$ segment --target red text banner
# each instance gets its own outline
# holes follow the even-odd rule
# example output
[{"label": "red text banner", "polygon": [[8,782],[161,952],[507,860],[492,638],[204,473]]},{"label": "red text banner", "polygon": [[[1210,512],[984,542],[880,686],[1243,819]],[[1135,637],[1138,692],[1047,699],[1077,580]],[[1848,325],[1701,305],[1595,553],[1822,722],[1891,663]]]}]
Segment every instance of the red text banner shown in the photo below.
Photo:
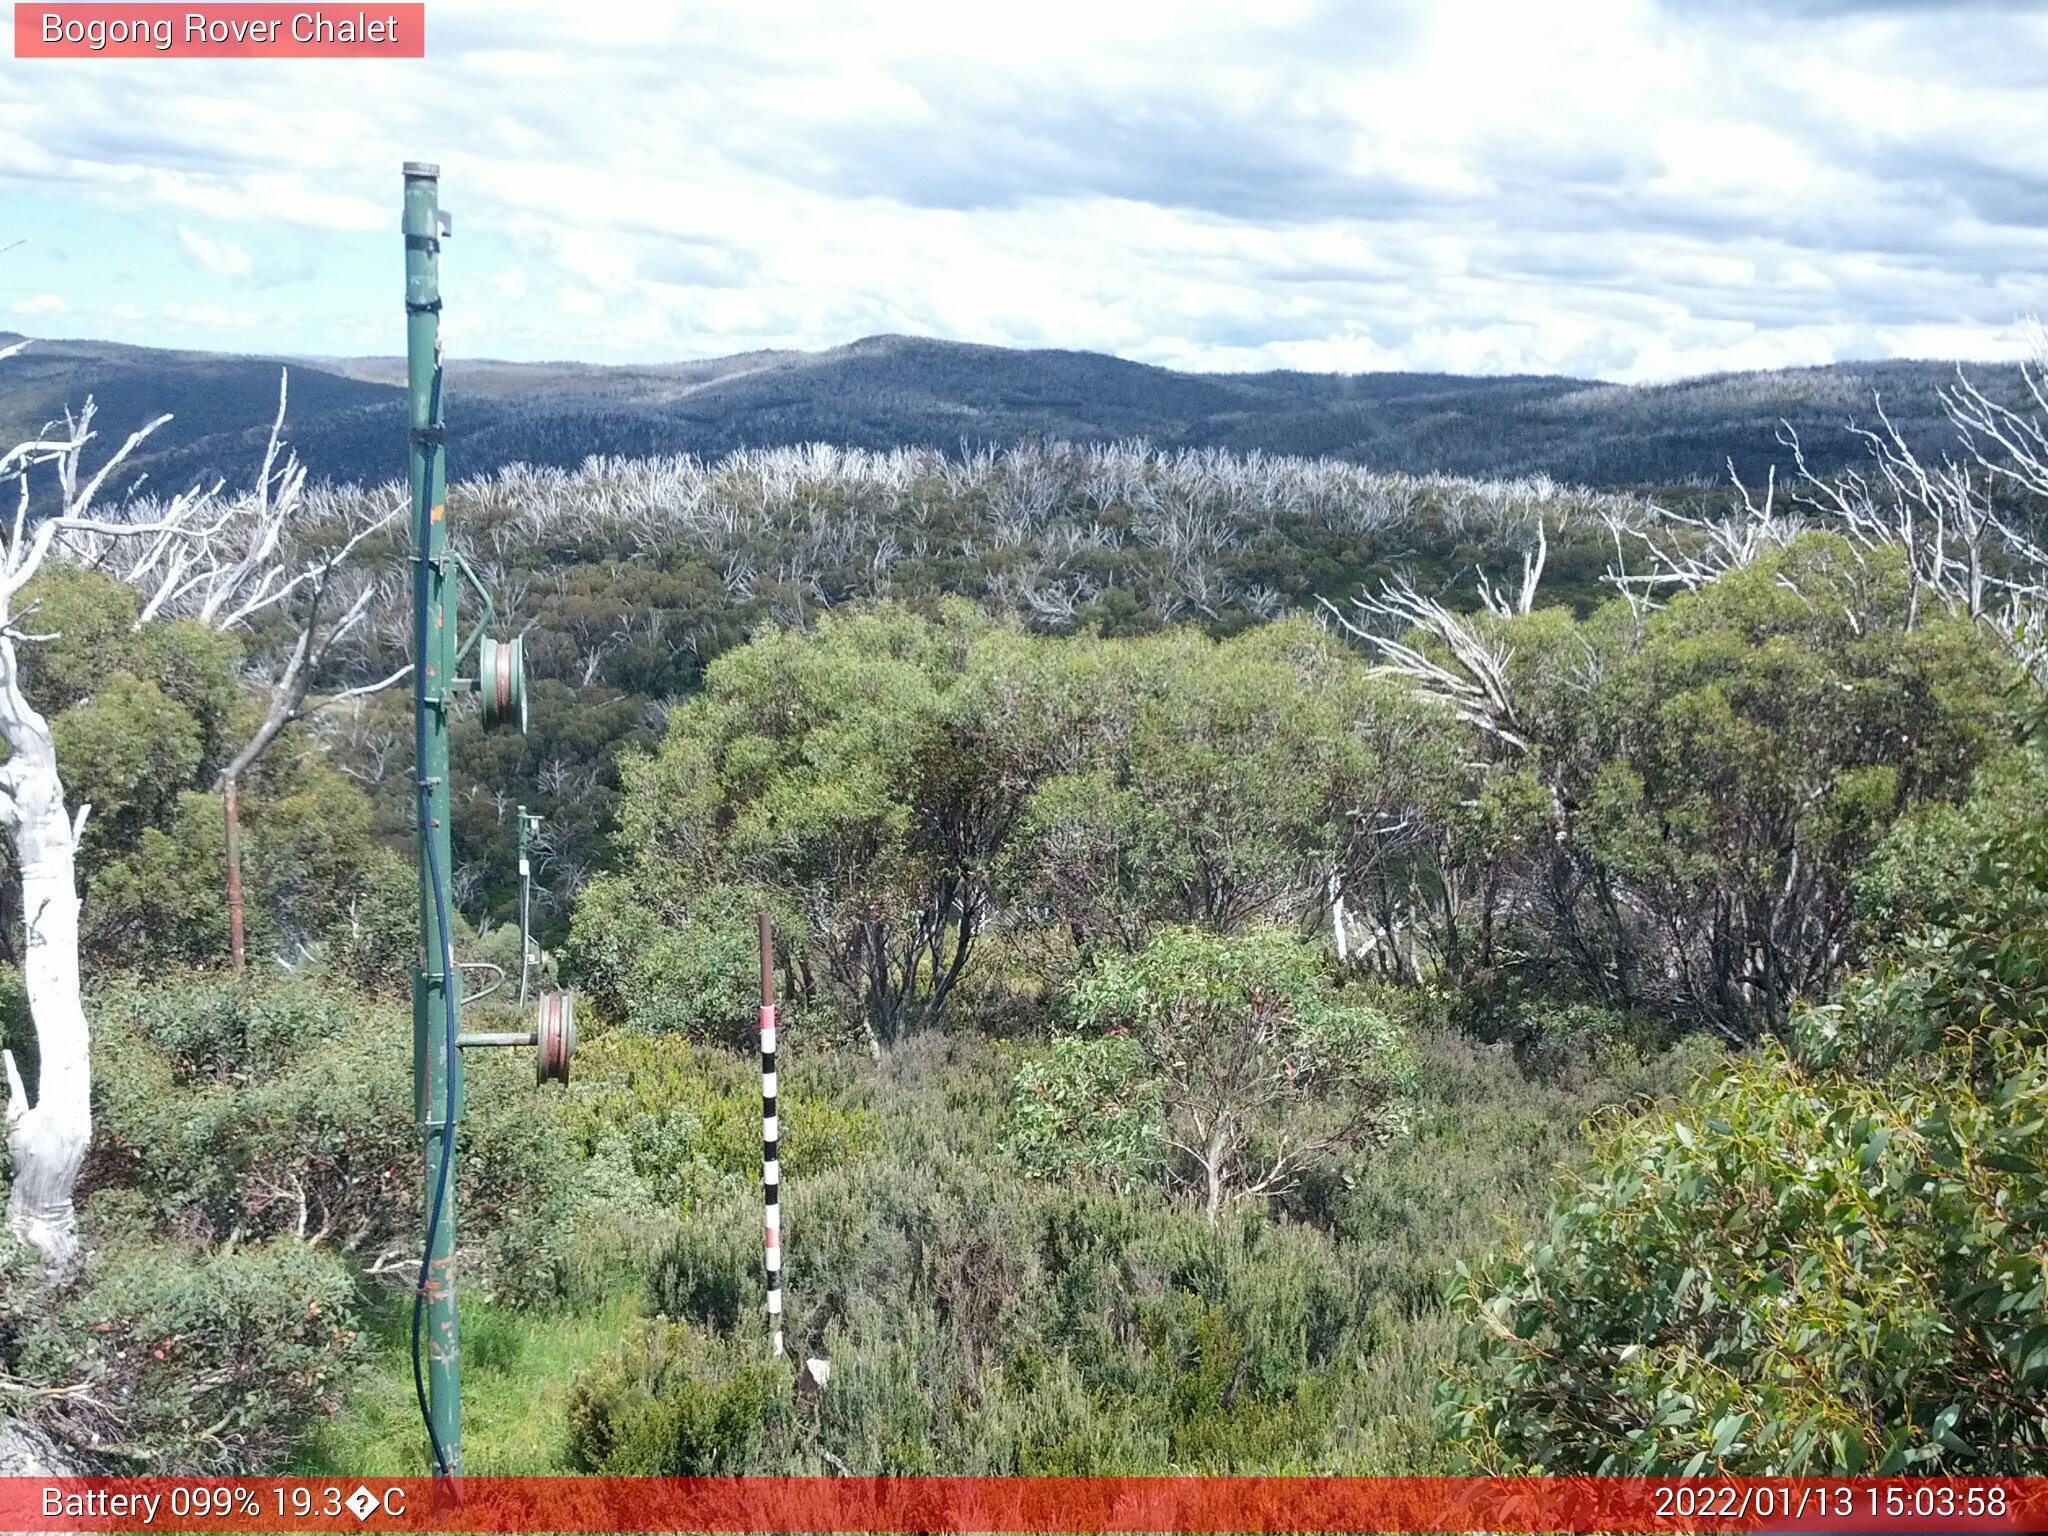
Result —
[{"label": "red text banner", "polygon": [[455,1485],[405,1478],[0,1479],[0,1530],[19,1532],[125,1531],[560,1532],[1444,1532],[1907,1532],[2048,1530],[2048,1479],[1530,1478],[851,1478],[472,1478]]},{"label": "red text banner", "polygon": [[101,2],[13,5],[14,50],[16,58],[423,58],[425,54],[425,3],[287,4],[262,3],[130,4]]}]

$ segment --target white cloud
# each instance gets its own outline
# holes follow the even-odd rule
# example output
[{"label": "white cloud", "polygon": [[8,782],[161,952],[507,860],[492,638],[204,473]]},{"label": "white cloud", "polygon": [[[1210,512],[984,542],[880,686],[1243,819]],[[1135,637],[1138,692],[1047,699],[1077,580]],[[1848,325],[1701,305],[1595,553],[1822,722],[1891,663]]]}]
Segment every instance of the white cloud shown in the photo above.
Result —
[{"label": "white cloud", "polygon": [[[1080,346],[1191,367],[1477,368],[1651,378],[1757,361],[1821,361],[1861,347],[2004,354],[2016,315],[2048,306],[2048,94],[2011,62],[2048,50],[2048,17],[2018,8],[1585,0],[1565,10],[1513,0],[1065,0],[973,7],[927,0],[635,3],[563,8],[548,0],[436,0],[425,62],[19,65],[0,81],[0,204],[20,188],[158,221],[220,285],[273,268],[267,233],[285,225],[326,251],[364,252],[392,232],[399,161],[438,159],[459,235],[448,265],[450,314],[475,344],[530,356],[653,357],[839,343],[886,328],[1012,344]],[[390,294],[338,287],[340,262],[322,261],[323,302],[275,306],[279,349],[340,350],[380,333]]]},{"label": "white cloud", "polygon": [[61,315],[71,312],[71,305],[63,298],[57,294],[43,293],[17,300],[9,306],[11,313],[29,317]]},{"label": "white cloud", "polygon": [[180,326],[199,331],[216,331],[239,332],[270,329],[272,319],[231,306],[216,304],[166,304],[159,311],[164,318]]},{"label": "white cloud", "polygon": [[252,261],[247,251],[232,241],[214,239],[181,225],[178,230],[179,241],[188,254],[207,270],[223,277],[238,278],[247,276],[252,269]]}]

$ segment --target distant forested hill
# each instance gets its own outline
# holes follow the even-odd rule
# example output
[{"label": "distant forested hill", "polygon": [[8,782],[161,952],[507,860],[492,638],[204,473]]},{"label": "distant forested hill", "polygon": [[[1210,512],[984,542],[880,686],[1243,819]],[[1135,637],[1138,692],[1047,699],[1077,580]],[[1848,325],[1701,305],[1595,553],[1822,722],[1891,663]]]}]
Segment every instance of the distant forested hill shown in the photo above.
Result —
[{"label": "distant forested hill", "polygon": [[[858,448],[1006,446],[1031,436],[1088,442],[1142,437],[1161,447],[1212,447],[1337,457],[1385,470],[1495,477],[1541,473],[1588,486],[1661,485],[1723,478],[1731,456],[1747,478],[1788,457],[1775,438],[1780,420],[1790,421],[1823,471],[1861,457],[1843,421],[1871,419],[1875,393],[1917,448],[1939,452],[1953,437],[1935,398],[1954,366],[1917,360],[1713,376],[1660,386],[1620,386],[1560,377],[1467,377],[1425,374],[1187,374],[1087,352],[1009,349],[884,335],[818,353],[762,352],[687,364],[635,367],[480,362],[451,364],[449,421],[453,473],[469,477],[518,461],[571,468],[590,455],[720,454],[733,449],[821,441]],[[0,371],[0,433],[26,431],[95,395],[114,441],[152,413],[175,413],[146,456],[155,484],[172,489],[201,476],[248,474],[274,406],[279,359],[146,349],[95,342],[39,341]],[[317,478],[371,482],[394,478],[402,465],[402,364],[394,359],[292,360],[291,437]],[[2018,392],[2017,370],[1983,365],[1971,373],[1995,397]]]}]

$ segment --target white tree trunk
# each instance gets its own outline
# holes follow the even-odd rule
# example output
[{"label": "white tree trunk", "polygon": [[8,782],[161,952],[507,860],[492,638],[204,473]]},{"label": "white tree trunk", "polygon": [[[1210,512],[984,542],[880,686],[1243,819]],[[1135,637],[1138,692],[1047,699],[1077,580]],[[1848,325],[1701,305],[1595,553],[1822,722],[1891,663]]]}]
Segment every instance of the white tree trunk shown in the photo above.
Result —
[{"label": "white tree trunk", "polygon": [[77,825],[67,813],[49,723],[30,706],[19,688],[14,639],[0,636],[0,730],[9,750],[0,774],[6,797],[0,811],[20,865],[24,924],[24,979],[38,1050],[37,1090],[32,1104],[11,1053],[6,1053],[7,1102],[6,1141],[13,1168],[8,1220],[16,1236],[43,1254],[46,1268],[62,1273],[75,1267],[79,1253],[73,1193],[91,1136],[89,1031],[81,997],[79,959],[79,903],[75,871]]},{"label": "white tree trunk", "polygon": [[[77,844],[87,810],[68,816],[50,724],[27,700],[20,683],[17,646],[34,638],[17,629],[16,598],[48,561],[59,537],[91,547],[71,551],[101,565],[115,544],[138,540],[142,555],[127,571],[132,585],[150,570],[166,571],[143,611],[152,614],[200,568],[227,520],[213,516],[213,491],[192,491],[155,506],[155,518],[102,521],[89,516],[95,495],[148,436],[171,418],[162,415],[130,436],[88,479],[81,479],[82,455],[93,440],[91,401],[76,416],[66,415],[67,436],[38,438],[0,454],[0,473],[18,489],[11,525],[0,539],[0,732],[8,757],[0,767],[0,822],[12,841],[22,879],[25,984],[37,1046],[37,1084],[33,1102],[12,1053],[0,1052],[7,1090],[4,1134],[13,1169],[8,1218],[14,1234],[44,1255],[45,1273],[68,1274],[81,1259],[73,1195],[91,1138],[90,1041],[80,990]],[[213,582],[207,601],[225,606],[252,576],[260,586],[221,627],[226,627],[286,598],[309,580],[319,584],[371,529],[359,530],[339,554],[293,578],[263,573],[275,549],[284,503],[296,506],[304,471],[290,466],[276,507],[269,499],[279,428],[274,426],[260,492],[237,503],[257,524],[228,583]],[[31,525],[28,470],[54,465],[62,509]],[[0,348],[3,359],[27,343]]]}]

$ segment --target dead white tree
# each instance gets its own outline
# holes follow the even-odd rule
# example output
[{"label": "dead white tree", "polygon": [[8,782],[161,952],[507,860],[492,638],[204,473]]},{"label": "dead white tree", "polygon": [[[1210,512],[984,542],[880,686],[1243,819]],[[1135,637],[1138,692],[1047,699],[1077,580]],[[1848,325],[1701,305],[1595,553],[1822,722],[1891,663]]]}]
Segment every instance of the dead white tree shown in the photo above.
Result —
[{"label": "dead white tree", "polygon": [[[1812,526],[1800,508],[1781,507],[1776,466],[1770,467],[1760,498],[1739,478],[1730,459],[1728,468],[1738,508],[1722,516],[1692,517],[1659,506],[1648,519],[1636,520],[1610,515],[1606,521],[1617,552],[1604,578],[1624,596],[1640,628],[1649,611],[1659,606],[1659,591],[1695,591],[1729,572],[1749,566],[1764,555],[1787,544]],[[1647,562],[1640,570],[1630,571],[1626,551],[1629,543],[1641,543]]]},{"label": "dead white tree", "polygon": [[[0,772],[0,818],[17,856],[25,930],[23,977],[35,1037],[38,1069],[33,1099],[11,1050],[0,1054],[7,1084],[6,1141],[13,1168],[8,1217],[13,1234],[40,1253],[46,1272],[62,1275],[77,1266],[79,1251],[73,1192],[91,1137],[90,1036],[80,992],[77,848],[89,807],[69,811],[49,720],[30,703],[21,683],[20,648],[43,637],[21,627],[34,608],[16,610],[21,593],[51,559],[61,539],[79,537],[129,541],[148,551],[206,535],[215,512],[209,491],[158,504],[152,517],[105,520],[91,516],[95,497],[166,416],[136,431],[88,478],[82,460],[94,436],[90,401],[79,414],[0,455],[0,485],[17,484],[16,506],[0,554],[0,732],[9,752]],[[60,497],[51,514],[31,522],[31,474],[53,471]]]},{"label": "dead white tree", "polygon": [[259,473],[247,492],[224,502],[214,493],[214,510],[202,531],[185,517],[123,559],[130,535],[77,531],[67,541],[69,553],[118,574],[142,595],[136,626],[160,619],[190,619],[223,631],[246,630],[260,622],[282,620],[292,638],[267,666],[250,674],[267,699],[262,721],[219,773],[214,788],[222,798],[232,961],[238,971],[245,965],[239,790],[245,776],[286,727],[336,704],[392,688],[410,676],[410,663],[374,681],[315,694],[315,685],[339,649],[364,627],[383,592],[380,583],[360,577],[354,560],[365,545],[387,530],[406,509],[402,497],[308,496],[305,469],[283,442],[289,374],[281,371],[279,401]]},{"label": "dead white tree", "polygon": [[1353,600],[1363,619],[1355,620],[1324,599],[1320,606],[1335,622],[1381,657],[1380,672],[1406,680],[1431,700],[1520,753],[1532,751],[1532,742],[1517,712],[1510,672],[1515,651],[1505,637],[1488,632],[1491,626],[1452,609],[1438,599],[1420,593],[1406,578],[1389,583],[1378,594],[1363,594]]},{"label": "dead white tree", "polygon": [[1522,550],[1522,581],[1518,592],[1511,598],[1504,589],[1496,587],[1488,573],[1481,571],[1478,580],[1480,599],[1486,608],[1504,617],[1533,612],[1548,555],[1548,541],[1545,520],[1539,511],[1534,527],[1534,543]]},{"label": "dead white tree", "polygon": [[[1726,516],[1691,519],[1659,508],[1649,521],[1609,520],[1617,552],[1605,579],[1628,599],[1639,626],[1661,592],[1697,589],[1816,529],[1839,534],[1860,558],[1882,548],[1900,557],[1907,583],[1906,628],[1916,628],[1931,611],[1971,619],[1997,634],[2020,664],[2038,677],[2048,678],[2048,543],[2041,532],[2048,500],[2048,337],[2035,328],[2035,360],[2021,365],[2017,404],[1993,399],[1958,366],[1956,380],[1939,394],[1962,451],[1933,457],[1914,447],[1878,397],[1873,402],[1876,427],[1848,426],[1867,451],[1865,466],[1824,475],[1811,468],[1798,435],[1782,422],[1777,437],[1791,457],[1791,472],[1782,481],[1774,467],[1758,491],[1743,483],[1729,464],[1737,503]],[[1640,543],[1647,559],[1632,571],[1625,549]]]}]

